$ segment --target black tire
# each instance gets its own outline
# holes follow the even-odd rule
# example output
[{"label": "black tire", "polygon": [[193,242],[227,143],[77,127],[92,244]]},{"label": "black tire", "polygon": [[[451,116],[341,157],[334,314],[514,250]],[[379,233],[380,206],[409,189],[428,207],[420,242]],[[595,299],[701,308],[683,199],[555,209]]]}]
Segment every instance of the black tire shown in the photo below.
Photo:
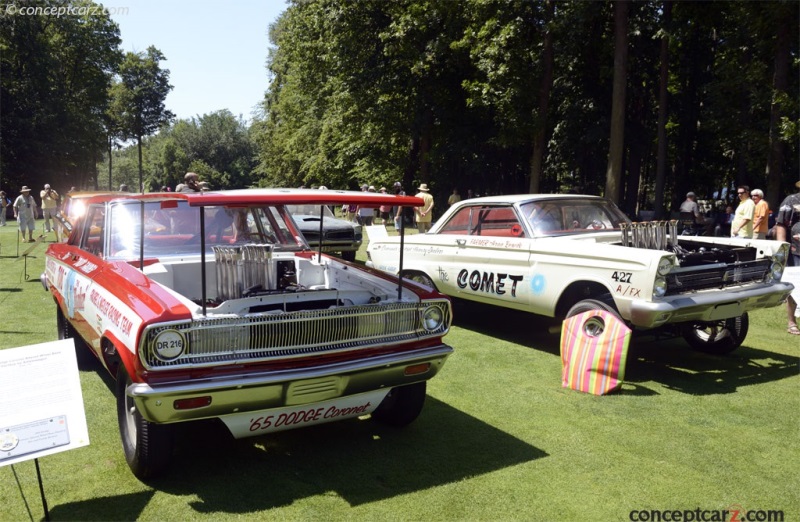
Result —
[{"label": "black tire", "polygon": [[749,330],[749,316],[745,312],[742,316],[711,322],[702,322],[688,323],[684,325],[681,332],[683,337],[692,348],[701,352],[716,355],[724,355],[730,353],[742,344]]},{"label": "black tire", "polygon": [[172,455],[174,443],[173,430],[171,426],[155,424],[144,419],[138,411],[132,398],[127,396],[126,389],[132,382],[125,369],[124,365],[120,363],[117,374],[116,391],[117,408],[119,429],[124,453],[127,462],[134,475],[141,480],[151,479],[163,473],[169,465]]},{"label": "black tire", "polygon": [[421,412],[426,398],[426,382],[412,384],[393,388],[377,408],[372,414],[372,418],[378,422],[388,425],[398,427],[406,426],[415,420]]},{"label": "black tire", "polygon": [[[609,294],[605,294],[595,299],[587,299],[580,301],[571,307],[567,313],[566,318],[572,317],[588,311],[599,310],[611,313],[622,322],[623,320],[613,303],[613,297]],[[601,334],[605,327],[605,323],[599,319],[587,321],[584,327],[588,332],[595,336]]]},{"label": "black tire", "polygon": [[66,318],[60,308],[57,307],[57,327],[59,340],[73,339],[76,358],[79,369],[88,369],[95,361],[95,357],[90,352],[90,348],[75,330],[71,324]]},{"label": "black tire", "polygon": [[411,271],[405,272],[404,270],[403,274],[403,278],[422,284],[436,290],[436,286],[432,279],[424,273],[415,271]]},{"label": "black tire", "polygon": [[356,251],[344,251],[340,253],[341,257],[343,260],[352,262],[356,260]]}]

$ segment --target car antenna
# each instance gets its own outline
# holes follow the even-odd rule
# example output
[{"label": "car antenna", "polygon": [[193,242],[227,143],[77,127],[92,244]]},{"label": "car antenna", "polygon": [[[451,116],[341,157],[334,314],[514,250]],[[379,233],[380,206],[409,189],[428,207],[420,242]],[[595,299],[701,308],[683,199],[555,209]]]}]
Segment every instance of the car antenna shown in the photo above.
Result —
[{"label": "car antenna", "polygon": [[401,208],[400,213],[400,246],[399,261],[398,284],[398,301],[402,301],[402,293],[403,271],[404,243],[404,233],[405,231],[403,213]]},{"label": "car antenna", "polygon": [[199,206],[200,214],[200,230],[201,238],[200,236],[201,259],[201,294],[203,315],[207,316],[207,308],[206,299],[207,295],[206,280],[206,269],[205,234],[205,206]]},{"label": "car antenna", "polygon": [[322,260],[322,246],[324,235],[323,237],[323,232],[324,226],[323,228],[324,216],[324,204],[320,204],[320,221],[319,232],[318,255],[318,261],[321,266]]}]

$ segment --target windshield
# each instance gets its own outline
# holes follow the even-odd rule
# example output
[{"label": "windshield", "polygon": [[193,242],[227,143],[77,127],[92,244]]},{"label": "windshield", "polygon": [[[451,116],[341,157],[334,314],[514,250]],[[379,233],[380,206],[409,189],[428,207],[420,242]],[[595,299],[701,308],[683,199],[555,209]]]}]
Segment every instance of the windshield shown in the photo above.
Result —
[{"label": "windshield", "polygon": [[200,253],[201,233],[200,212],[204,212],[206,253],[211,253],[214,246],[255,243],[274,245],[276,250],[298,250],[308,248],[302,235],[296,233],[294,228],[287,225],[288,215],[282,206],[245,207],[190,207],[186,201],[169,200],[148,202],[130,201],[114,204],[111,209],[106,256],[116,258],[135,258],[139,256],[142,221],[142,208],[144,212],[144,257],[161,257],[169,255],[196,255]]},{"label": "windshield", "polygon": [[301,218],[313,217],[320,218],[320,210],[321,208],[324,219],[335,218],[335,216],[329,207],[325,205],[287,205],[286,207],[294,217],[303,217]]},{"label": "windshield", "polygon": [[548,236],[591,231],[620,229],[620,223],[630,223],[627,217],[612,203],[603,199],[577,199],[560,199],[533,201],[520,205],[523,215],[537,236]]}]

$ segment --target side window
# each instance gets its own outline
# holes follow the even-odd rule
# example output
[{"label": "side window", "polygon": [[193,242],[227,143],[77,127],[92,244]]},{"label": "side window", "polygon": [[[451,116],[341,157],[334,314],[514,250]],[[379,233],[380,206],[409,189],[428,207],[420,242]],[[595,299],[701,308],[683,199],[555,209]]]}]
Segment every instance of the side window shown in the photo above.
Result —
[{"label": "side window", "polygon": [[502,206],[504,207],[485,207],[480,209],[477,213],[477,219],[473,219],[471,234],[475,235],[491,237],[524,237],[525,233],[512,207]]},{"label": "side window", "polygon": [[105,217],[105,206],[91,206],[87,212],[86,218],[83,222],[84,228],[81,239],[80,248],[88,252],[98,256],[103,256]]},{"label": "side window", "polygon": [[468,234],[469,232],[471,211],[472,207],[464,207],[454,214],[442,228],[439,233],[442,234]]}]

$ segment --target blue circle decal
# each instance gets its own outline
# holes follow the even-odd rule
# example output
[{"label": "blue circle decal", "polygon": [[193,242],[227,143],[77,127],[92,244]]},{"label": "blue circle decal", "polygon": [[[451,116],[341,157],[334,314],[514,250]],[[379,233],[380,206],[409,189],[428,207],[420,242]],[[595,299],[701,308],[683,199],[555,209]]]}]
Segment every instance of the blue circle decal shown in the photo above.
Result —
[{"label": "blue circle decal", "polygon": [[545,286],[545,277],[541,274],[534,274],[531,279],[530,286],[532,292],[536,295],[543,293]]}]

